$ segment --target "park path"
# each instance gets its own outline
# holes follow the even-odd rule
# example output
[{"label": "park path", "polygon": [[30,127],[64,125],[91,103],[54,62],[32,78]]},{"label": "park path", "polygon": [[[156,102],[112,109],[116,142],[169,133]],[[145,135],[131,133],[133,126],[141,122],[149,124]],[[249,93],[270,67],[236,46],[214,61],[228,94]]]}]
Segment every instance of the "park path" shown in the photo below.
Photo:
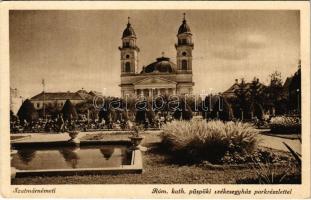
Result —
[{"label": "park path", "polygon": [[259,145],[262,146],[274,149],[285,151],[289,151],[283,143],[284,142],[288,144],[292,149],[301,154],[301,144],[299,140],[297,139],[289,139],[278,137],[267,135],[259,134],[259,137],[260,141]]}]

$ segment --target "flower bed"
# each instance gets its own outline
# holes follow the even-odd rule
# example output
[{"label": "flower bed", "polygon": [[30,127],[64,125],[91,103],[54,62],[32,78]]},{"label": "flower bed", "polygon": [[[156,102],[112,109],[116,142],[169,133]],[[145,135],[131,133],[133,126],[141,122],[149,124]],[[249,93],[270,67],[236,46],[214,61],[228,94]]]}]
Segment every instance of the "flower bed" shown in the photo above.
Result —
[{"label": "flower bed", "polygon": [[252,154],[242,154],[237,152],[231,153],[227,152],[221,160],[221,164],[232,165],[246,164],[259,163],[281,164],[287,162],[291,162],[294,160],[293,159],[289,153],[282,152],[274,150],[267,148],[260,147],[252,152]]},{"label": "flower bed", "polygon": [[274,133],[301,133],[301,120],[299,117],[291,116],[280,116],[276,117],[273,117],[271,120],[270,124],[271,132]]},{"label": "flower bed", "polygon": [[214,163],[221,163],[222,158],[227,154],[237,153],[242,155],[250,153],[256,149],[258,141],[257,136],[258,132],[251,124],[238,122],[230,122],[212,121],[208,122],[191,120],[193,121],[174,121],[163,126],[162,143],[163,149],[169,153],[177,160],[189,162],[193,162],[205,160]]}]

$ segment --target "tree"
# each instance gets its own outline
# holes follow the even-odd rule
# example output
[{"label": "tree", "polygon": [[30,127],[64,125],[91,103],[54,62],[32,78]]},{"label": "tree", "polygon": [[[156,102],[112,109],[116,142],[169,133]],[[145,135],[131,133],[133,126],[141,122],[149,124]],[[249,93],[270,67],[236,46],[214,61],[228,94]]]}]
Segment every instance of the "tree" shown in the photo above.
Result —
[{"label": "tree", "polygon": [[67,99],[63,107],[61,112],[63,115],[64,120],[74,120],[78,119],[78,115],[74,105],[73,105],[69,99]]},{"label": "tree", "polygon": [[148,107],[146,113],[146,114],[149,124],[154,125],[155,118],[155,114],[153,110],[153,108],[151,104],[152,103],[148,103]]},{"label": "tree", "polygon": [[224,121],[228,121],[233,119],[234,115],[233,116],[233,111],[230,104],[228,103],[227,99],[219,95],[216,102],[213,106],[213,107],[211,114],[212,119],[213,118],[217,118]]},{"label": "tree", "polygon": [[16,121],[17,119],[17,118],[14,114],[12,110],[10,110],[10,121],[13,122],[11,121]]},{"label": "tree", "polygon": [[115,109],[108,107],[110,108],[107,108],[103,107],[99,112],[98,114],[99,118],[99,119],[101,122],[103,118],[105,120],[105,124],[107,125],[111,125],[111,123],[116,122],[118,118],[117,114],[115,110]]},{"label": "tree", "polygon": [[297,72],[294,75],[288,89],[289,96],[288,97],[288,106],[291,110],[297,112],[299,115],[301,112],[301,67],[299,64]]},{"label": "tree", "polygon": [[250,85],[250,90],[251,102],[257,102],[257,103],[261,102],[260,87],[259,78],[258,80],[255,76],[254,78]]},{"label": "tree", "polygon": [[[97,119],[98,115],[98,111],[95,107],[93,100],[89,99],[88,99],[84,102],[83,102],[76,104],[75,109],[76,107],[77,112],[79,115],[83,115],[87,117],[87,116],[90,118],[87,118],[93,120]],[[101,105],[102,102],[100,100],[99,102],[95,102],[99,105]]]},{"label": "tree", "polygon": [[236,97],[236,109],[235,116],[243,120],[244,119],[250,117],[246,115],[248,114],[248,112],[249,104],[247,96],[247,91],[248,93],[244,79],[243,78],[240,84],[238,84],[238,90],[237,88],[234,92]]},{"label": "tree", "polygon": [[204,101],[201,101],[201,104],[199,109],[201,110],[203,118],[207,120],[211,119],[212,117],[213,119],[212,112],[214,107],[213,106],[217,100],[217,96],[215,95],[209,94],[211,95],[206,96],[204,99]]},{"label": "tree", "polygon": [[181,100],[180,102],[179,100],[179,105],[178,107],[173,114],[173,117],[178,120],[191,120],[193,116],[192,111],[192,110],[188,104],[183,100]]},{"label": "tree", "polygon": [[275,114],[283,114],[283,112],[284,112],[282,108],[284,103],[283,98],[284,100],[283,89],[283,85],[281,75],[281,73],[277,71],[274,71],[270,76],[270,83],[267,89],[267,95],[268,100],[272,103],[275,109]]},{"label": "tree", "polygon": [[281,73],[277,71],[276,71],[270,75],[270,79],[269,92],[270,98],[272,98],[275,102],[279,100],[282,96],[282,88],[283,83],[282,82]]},{"label": "tree", "polygon": [[259,79],[255,78],[254,78],[250,85],[250,110],[252,114],[252,117],[255,116],[259,119],[262,119],[263,115],[263,105],[262,107],[263,101],[263,96],[261,92],[261,88],[260,86]]},{"label": "tree", "polygon": [[38,113],[34,107],[34,106],[29,99],[26,99],[21,106],[17,114],[22,123],[23,123],[24,120],[28,121],[26,122],[30,122],[38,120],[39,116]]},{"label": "tree", "polygon": [[55,118],[60,113],[60,109],[58,108],[57,107],[57,106],[50,105],[46,105],[45,110],[45,112],[43,112],[43,109],[38,110],[38,112],[39,116],[43,118],[44,116],[45,118],[44,114],[48,116],[52,116],[50,117]]},{"label": "tree", "polygon": [[140,101],[136,103],[136,107],[135,110],[136,108],[135,122],[139,124],[143,124],[146,123],[147,119],[147,114],[148,104],[147,100],[142,100],[144,101]]}]

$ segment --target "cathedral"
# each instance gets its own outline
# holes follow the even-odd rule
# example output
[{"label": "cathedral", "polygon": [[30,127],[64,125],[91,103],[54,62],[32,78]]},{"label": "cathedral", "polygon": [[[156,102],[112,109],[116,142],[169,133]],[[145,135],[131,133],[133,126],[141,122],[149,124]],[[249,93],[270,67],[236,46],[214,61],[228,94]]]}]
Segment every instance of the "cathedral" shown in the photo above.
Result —
[{"label": "cathedral", "polygon": [[118,47],[121,53],[121,96],[124,97],[128,95],[143,95],[147,97],[166,94],[191,94],[193,89],[194,83],[192,79],[193,76],[192,71],[192,53],[194,46],[192,40],[192,33],[184,15],[183,21],[178,30],[177,37],[177,43],[175,44],[176,52],[176,64],[172,62],[169,58],[163,55],[150,64],[143,67],[141,71],[138,71],[138,54],[140,50],[136,44],[137,38],[136,34],[129,20],[129,22],[122,35],[122,46]]}]

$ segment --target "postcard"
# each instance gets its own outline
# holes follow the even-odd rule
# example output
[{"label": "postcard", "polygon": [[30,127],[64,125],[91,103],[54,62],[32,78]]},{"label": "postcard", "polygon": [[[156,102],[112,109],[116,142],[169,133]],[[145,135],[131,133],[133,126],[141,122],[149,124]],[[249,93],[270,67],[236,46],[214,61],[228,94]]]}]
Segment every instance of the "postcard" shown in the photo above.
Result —
[{"label": "postcard", "polygon": [[4,197],[29,198],[60,197],[93,198],[194,198],[269,198],[274,199],[310,197],[310,9],[308,1],[218,2],[192,1],[112,1],[36,2],[11,1],[0,3],[1,77],[0,91],[1,129],[0,139],[1,193]]}]

